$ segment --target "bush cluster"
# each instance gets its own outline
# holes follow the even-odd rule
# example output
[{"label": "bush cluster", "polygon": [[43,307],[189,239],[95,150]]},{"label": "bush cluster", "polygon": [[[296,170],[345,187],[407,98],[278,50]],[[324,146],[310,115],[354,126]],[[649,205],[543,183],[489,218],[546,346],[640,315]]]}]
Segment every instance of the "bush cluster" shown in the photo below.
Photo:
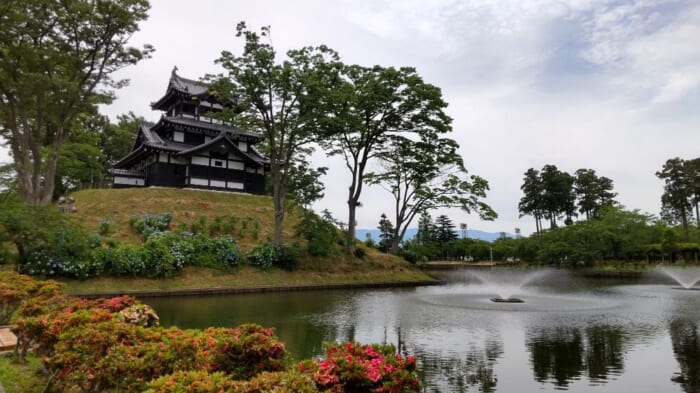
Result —
[{"label": "bush cluster", "polygon": [[173,276],[186,265],[211,267],[221,269],[230,269],[238,266],[241,260],[241,253],[235,241],[229,236],[210,238],[204,235],[178,234],[156,231],[151,233],[144,243],[137,246],[122,246],[103,248],[85,236],[79,236],[77,230],[75,235],[59,236],[60,241],[52,242],[47,246],[33,251],[29,254],[27,262],[21,266],[21,272],[33,275],[72,277],[82,279],[98,276],[105,273],[120,276],[159,278]]},{"label": "bush cluster", "polygon": [[326,256],[331,255],[334,250],[334,245],[340,238],[337,228],[335,227],[334,220],[328,215],[325,217],[320,217],[312,211],[304,211],[302,219],[296,227],[295,236],[304,238],[306,241],[306,247],[309,254],[316,256]]},{"label": "bush cluster", "polygon": [[265,270],[275,267],[279,267],[286,270],[293,270],[296,266],[296,262],[297,254],[294,248],[287,246],[276,246],[270,243],[264,243],[258,245],[249,251],[246,256],[249,264]]},{"label": "bush cluster", "polygon": [[155,232],[161,232],[166,231],[169,229],[172,218],[172,214],[167,212],[160,214],[147,214],[141,217],[135,216],[130,217],[129,222],[130,227],[146,238]]},{"label": "bush cluster", "polygon": [[51,281],[39,281],[11,272],[1,272],[0,277],[0,304],[14,316],[12,322],[24,354],[30,346],[42,360],[45,368],[52,376],[49,388],[54,391],[93,392],[109,391],[162,393],[209,392],[254,393],[265,392],[419,392],[419,386],[413,358],[400,356],[392,346],[363,345],[356,343],[328,345],[325,358],[305,361],[293,367],[287,362],[284,346],[274,335],[272,330],[254,324],[242,325],[236,328],[209,328],[205,330],[185,330],[159,327],[157,317],[151,308],[128,296],[97,300],[75,299],[63,295],[61,286]]}]

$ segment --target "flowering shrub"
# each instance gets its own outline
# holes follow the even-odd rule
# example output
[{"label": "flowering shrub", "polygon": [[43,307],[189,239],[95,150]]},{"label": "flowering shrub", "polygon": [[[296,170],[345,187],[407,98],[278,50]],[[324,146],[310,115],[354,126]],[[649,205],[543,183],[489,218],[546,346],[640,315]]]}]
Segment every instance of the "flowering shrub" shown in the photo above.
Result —
[{"label": "flowering shrub", "polygon": [[247,256],[248,262],[252,265],[265,270],[269,269],[274,266],[277,266],[287,270],[293,270],[296,266],[296,253],[294,249],[284,246],[279,247],[268,243],[258,245],[248,252]]},{"label": "flowering shrub", "polygon": [[272,244],[268,243],[264,243],[256,246],[248,252],[246,256],[250,264],[264,270],[270,269],[275,264],[276,256],[276,252],[275,248]]},{"label": "flowering shrub", "polygon": [[223,269],[234,268],[240,263],[241,253],[234,239],[230,236],[224,236],[213,238],[208,237],[202,234],[195,234],[189,236],[185,235],[178,241],[180,247],[190,252],[184,255],[188,265],[201,266]]},{"label": "flowering shrub", "polygon": [[11,318],[18,310],[33,305],[39,307],[45,303],[56,297],[61,297],[64,287],[63,285],[55,281],[41,281],[35,280],[28,276],[19,274],[11,271],[0,271],[0,325],[4,325],[10,322]]},{"label": "flowering shrub", "polygon": [[118,391],[125,392],[178,393],[192,392],[197,393],[222,392],[233,393],[292,392],[379,392],[402,393],[418,392],[420,387],[415,371],[415,360],[396,354],[393,346],[363,345],[353,342],[327,346],[326,359],[304,361],[291,370],[286,369],[284,345],[275,337],[272,330],[252,324],[231,328],[209,328],[203,331],[158,327],[158,317],[151,308],[128,296],[94,300],[68,298],[62,295],[62,286],[50,281],[37,281],[14,273],[0,272],[0,305],[14,309],[13,323],[24,352],[30,345],[42,359],[47,370],[54,375],[51,380],[53,391],[88,392]]},{"label": "flowering shrub", "polygon": [[51,233],[47,242],[29,251],[26,260],[20,266],[21,272],[34,275],[75,277],[83,279],[102,274],[103,266],[93,263],[90,257],[91,252],[102,245],[102,238],[95,233],[87,233],[75,227],[66,227]]},{"label": "flowering shrub", "polygon": [[229,376],[222,372],[210,373],[201,370],[199,371],[183,371],[161,377],[149,383],[149,388],[145,393],[214,393],[227,392],[231,391],[236,384]]},{"label": "flowering shrub", "polygon": [[284,372],[267,372],[261,373],[248,381],[239,382],[233,386],[232,393],[251,393],[284,392],[307,393],[319,392],[311,375],[292,371]]},{"label": "flowering shrub", "polygon": [[358,392],[389,392],[393,393],[414,392],[420,392],[420,384],[415,371],[415,361],[413,357],[406,358],[396,353],[394,347],[390,345],[364,345],[352,342],[342,344],[328,345],[326,359],[319,361],[309,361],[297,364],[300,371],[312,373],[315,381],[320,390],[326,391],[351,393]]},{"label": "flowering shrub", "polygon": [[147,238],[153,233],[157,231],[166,231],[169,229],[172,218],[172,214],[167,212],[162,214],[147,214],[142,217],[132,216],[129,221],[129,225],[140,234]]},{"label": "flowering shrub", "polygon": [[209,328],[204,331],[207,341],[208,351],[206,355],[211,357],[206,361],[210,364],[208,370],[213,372],[222,371],[240,379],[247,379],[263,371],[277,371],[282,370],[285,353],[284,345],[275,338],[272,330],[255,324],[244,324],[235,329],[217,328]]}]

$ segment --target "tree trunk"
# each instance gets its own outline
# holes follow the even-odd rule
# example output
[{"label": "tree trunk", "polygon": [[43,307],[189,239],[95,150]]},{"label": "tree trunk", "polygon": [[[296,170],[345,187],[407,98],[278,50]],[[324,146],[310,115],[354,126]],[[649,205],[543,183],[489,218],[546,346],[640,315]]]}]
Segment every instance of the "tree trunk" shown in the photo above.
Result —
[{"label": "tree trunk", "polygon": [[350,197],[348,200],[348,229],[346,235],[345,250],[346,254],[351,254],[353,250],[355,231],[356,211],[357,203],[352,196],[352,186],[350,189]]},{"label": "tree trunk", "polygon": [[696,225],[699,229],[700,227],[700,203],[696,202],[695,204],[696,220]]},{"label": "tree trunk", "polygon": [[274,245],[279,247],[283,245],[283,224],[285,213],[285,190],[283,182],[279,173],[279,168],[275,171],[273,171],[273,192],[274,216],[274,226],[273,241]]}]

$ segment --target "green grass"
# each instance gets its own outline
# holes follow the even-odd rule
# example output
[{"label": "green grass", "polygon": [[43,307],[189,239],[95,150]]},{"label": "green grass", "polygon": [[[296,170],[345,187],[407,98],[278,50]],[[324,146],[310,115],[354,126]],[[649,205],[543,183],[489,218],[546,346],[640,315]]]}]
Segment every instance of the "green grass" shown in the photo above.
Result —
[{"label": "green grass", "polygon": [[[109,237],[124,243],[131,244],[139,242],[141,237],[128,226],[130,217],[169,212],[173,215],[171,230],[196,222],[202,217],[206,217],[207,226],[217,217],[235,216],[238,222],[231,234],[241,246],[243,250],[248,250],[258,243],[272,237],[274,211],[271,197],[229,193],[165,188],[147,188],[141,189],[131,188],[129,189],[98,189],[84,190],[73,193],[78,211],[69,215],[70,219],[90,231],[97,231],[103,219],[109,219],[117,230]],[[291,207],[287,212],[283,232],[286,239],[291,239],[295,226],[299,220],[298,208]],[[256,239],[254,235],[254,222],[258,222],[260,229]],[[240,229],[242,221],[248,221],[247,227],[241,235]]]},{"label": "green grass", "polygon": [[41,370],[40,359],[29,355],[27,363],[20,363],[15,360],[14,356],[9,355],[0,356],[0,379],[6,393],[39,393],[43,391],[46,383],[46,377]]},{"label": "green grass", "polygon": [[[271,239],[273,228],[273,206],[271,197],[239,194],[164,188],[98,189],[79,191],[71,195],[76,199],[77,212],[67,215],[71,220],[89,231],[97,231],[103,219],[112,221],[115,231],[107,237],[123,244],[135,244],[142,241],[140,237],[129,225],[129,217],[168,212],[172,214],[171,231],[186,226],[205,217],[208,226],[217,217],[235,216],[238,221],[230,234],[245,253],[257,244]],[[423,281],[431,278],[401,258],[368,249],[364,258],[360,260],[343,254],[339,246],[335,245],[335,254],[328,257],[300,256],[298,270],[289,273],[278,269],[262,271],[249,267],[226,273],[210,269],[189,267],[173,278],[155,280],[136,278],[101,277],[84,281],[74,280],[63,280],[67,285],[67,291],[73,294],[138,290],[175,290],[180,289],[276,286]],[[300,208],[290,207],[285,217],[283,232],[285,241],[290,242],[299,240],[293,238],[294,229],[300,219]],[[245,231],[240,230],[242,221],[248,221]],[[254,226],[259,226],[259,233],[254,236]]]}]

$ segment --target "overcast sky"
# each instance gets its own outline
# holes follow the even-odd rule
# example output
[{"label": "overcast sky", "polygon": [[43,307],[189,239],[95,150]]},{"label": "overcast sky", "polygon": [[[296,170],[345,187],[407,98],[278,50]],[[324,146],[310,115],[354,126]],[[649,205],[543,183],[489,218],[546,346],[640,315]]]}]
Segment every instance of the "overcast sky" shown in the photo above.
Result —
[{"label": "overcast sky", "polygon": [[[469,171],[488,179],[491,188],[486,201],[500,214],[496,222],[485,222],[456,210],[448,211],[455,223],[467,223],[469,228],[512,232],[516,226],[528,234],[535,229],[531,217],[517,218],[523,172],[549,163],[572,173],[579,168],[590,168],[614,180],[618,200],[628,208],[658,214],[662,184],[654,174],[669,157],[693,158],[700,156],[700,1],[515,0],[469,1],[430,0],[378,1],[207,1],[153,0],[149,18],[133,38],[132,44],[149,43],[157,48],[152,58],[119,73],[132,81],[129,86],[117,92],[118,101],[102,110],[111,117],[130,111],[154,121],[161,115],[148,107],[164,93],[172,66],[178,65],[180,75],[193,78],[220,71],[213,63],[223,49],[239,54],[242,42],[233,35],[236,23],[244,19],[252,29],[271,25],[273,43],[280,53],[303,46],[325,44],[337,50],[345,63],[390,66],[414,66],[428,83],[440,86],[449,105],[448,112],[454,119],[453,138],[457,140]],[[331,167],[324,180],[327,196],[315,206],[319,210],[327,208],[345,222],[348,174],[342,163],[316,155],[313,162]],[[366,190],[358,216],[358,227],[375,227],[382,211],[392,218],[392,198],[381,187]],[[0,161],[7,161],[7,153],[0,153]]]}]

